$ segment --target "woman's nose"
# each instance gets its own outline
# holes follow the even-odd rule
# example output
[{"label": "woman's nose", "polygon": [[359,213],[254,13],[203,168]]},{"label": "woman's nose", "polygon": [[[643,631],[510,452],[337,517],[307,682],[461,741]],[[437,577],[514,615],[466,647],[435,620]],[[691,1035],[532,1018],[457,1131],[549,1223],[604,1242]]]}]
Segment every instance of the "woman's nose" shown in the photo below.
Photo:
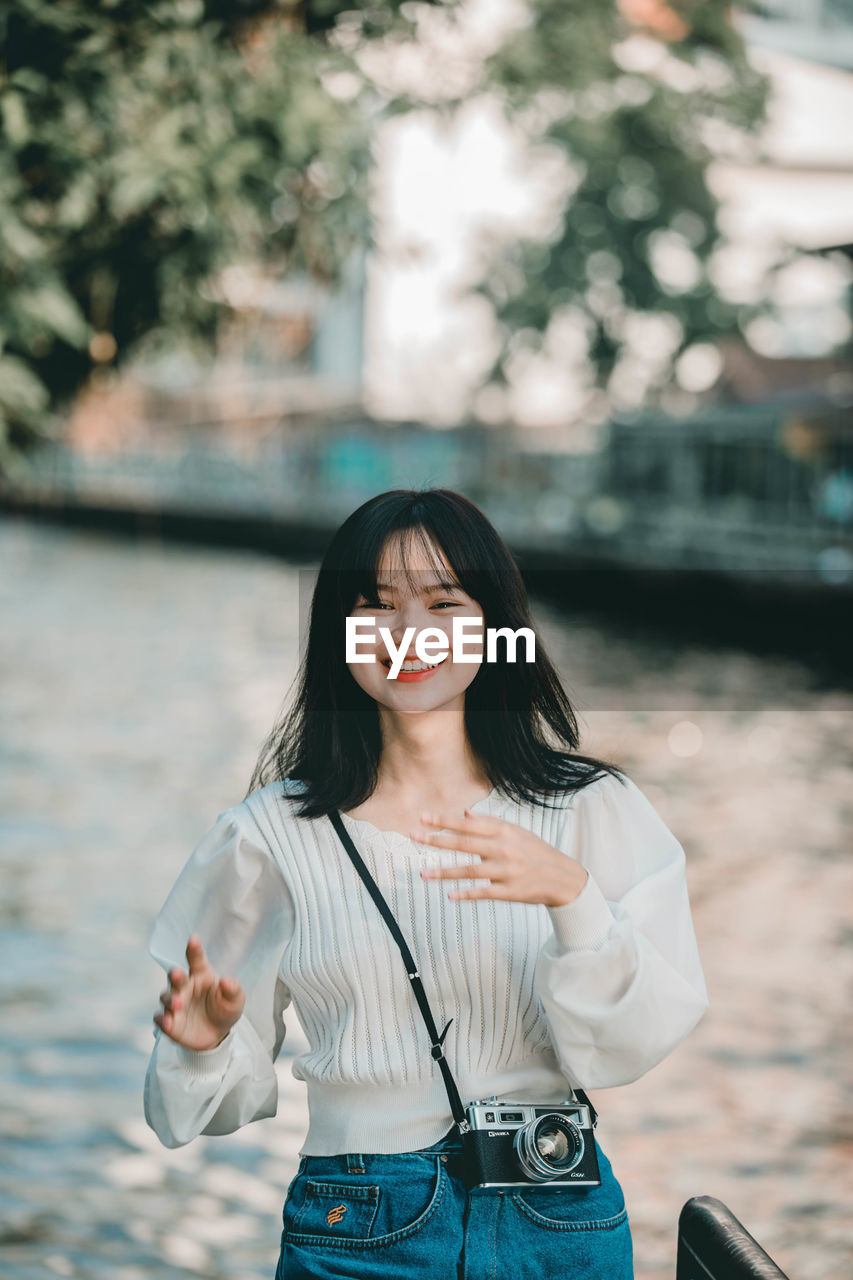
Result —
[{"label": "woman's nose", "polygon": [[400,604],[391,632],[396,644],[399,644],[408,628],[415,627],[415,633],[413,641],[424,627],[430,624],[430,616],[418,602],[413,602],[406,604]]}]

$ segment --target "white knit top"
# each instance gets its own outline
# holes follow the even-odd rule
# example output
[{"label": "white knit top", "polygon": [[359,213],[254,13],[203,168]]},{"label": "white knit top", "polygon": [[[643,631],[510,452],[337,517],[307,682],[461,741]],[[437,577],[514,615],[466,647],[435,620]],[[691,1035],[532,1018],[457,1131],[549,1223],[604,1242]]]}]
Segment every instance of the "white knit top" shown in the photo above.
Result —
[{"label": "white knit top", "polygon": [[[145,1118],[167,1147],[183,1145],[200,1133],[221,1134],[277,1112],[277,1084],[274,1066],[292,1009],[310,1046],[291,1063],[293,1076],[307,1083],[309,1130],[299,1155],[409,1151],[435,1144],[453,1123],[446,1091],[397,946],[327,818],[299,819],[292,803],[303,784],[290,780],[269,784],[220,814],[188,859],[155,922],[149,951],[163,967],[184,966],[189,934],[197,931],[218,974],[237,974],[248,995],[243,1014],[220,1045],[205,1052],[187,1051],[155,1028],[156,1041],[145,1080]],[[568,1087],[597,1088],[629,1083],[661,1061],[696,1025],[709,1004],[689,908],[683,848],[636,784],[607,775],[549,808],[513,802],[496,789],[472,811],[497,816],[532,831],[588,868],[589,878],[575,901],[557,908],[491,899],[449,900],[448,892],[480,882],[423,879],[419,869],[430,861],[471,863],[474,855],[432,848],[361,820],[343,819],[413,951],[438,1030],[454,1019],[442,1044],[464,1104],[485,1097],[556,1102],[568,1097]]]}]

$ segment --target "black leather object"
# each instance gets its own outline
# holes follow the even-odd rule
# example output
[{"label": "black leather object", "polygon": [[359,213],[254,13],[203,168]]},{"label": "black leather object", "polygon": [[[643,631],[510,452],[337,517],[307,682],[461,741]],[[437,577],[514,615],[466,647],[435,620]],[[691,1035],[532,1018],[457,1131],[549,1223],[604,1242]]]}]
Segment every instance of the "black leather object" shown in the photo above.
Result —
[{"label": "black leather object", "polygon": [[786,1276],[722,1201],[710,1196],[696,1196],[685,1203],[679,1216],[676,1280],[789,1280]]}]

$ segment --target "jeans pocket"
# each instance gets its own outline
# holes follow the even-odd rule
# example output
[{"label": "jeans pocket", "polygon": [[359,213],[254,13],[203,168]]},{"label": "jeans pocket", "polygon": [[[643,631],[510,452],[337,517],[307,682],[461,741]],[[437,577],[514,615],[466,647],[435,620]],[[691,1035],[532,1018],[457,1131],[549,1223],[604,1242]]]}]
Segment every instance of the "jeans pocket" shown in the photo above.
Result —
[{"label": "jeans pocket", "polygon": [[610,1214],[598,1204],[591,1204],[588,1199],[580,1199],[576,1194],[555,1192],[547,1193],[526,1191],[512,1196],[513,1203],[529,1221],[539,1226],[553,1230],[605,1230],[615,1228],[627,1220],[627,1209],[623,1205]]},{"label": "jeans pocket", "polygon": [[516,1255],[514,1271],[515,1280],[554,1280],[570,1277],[575,1280],[634,1280],[633,1245],[628,1215],[624,1207],[609,1215],[606,1205],[593,1205],[557,1192],[542,1214],[520,1195],[509,1203],[511,1227],[507,1234],[515,1240]]},{"label": "jeans pocket", "polygon": [[289,1235],[327,1235],[337,1240],[365,1239],[371,1236],[381,1196],[380,1188],[375,1185],[355,1185],[344,1183],[319,1181],[307,1178],[304,1183],[302,1202],[292,1219]]},{"label": "jeans pocket", "polygon": [[608,1230],[619,1226],[628,1219],[622,1188],[612,1171],[610,1161],[598,1147],[600,1185],[592,1187],[559,1187],[529,1186],[512,1194],[511,1201],[527,1220],[541,1227],[559,1231],[580,1230]]},{"label": "jeans pocket", "polygon": [[358,1175],[310,1176],[310,1170],[300,1174],[291,1186],[283,1213],[284,1239],[293,1243],[345,1249],[378,1247],[409,1237],[422,1229],[433,1216],[442,1198],[446,1184],[444,1165],[437,1157],[415,1159],[407,1156],[399,1161],[388,1160],[387,1167],[370,1168],[367,1177]]}]

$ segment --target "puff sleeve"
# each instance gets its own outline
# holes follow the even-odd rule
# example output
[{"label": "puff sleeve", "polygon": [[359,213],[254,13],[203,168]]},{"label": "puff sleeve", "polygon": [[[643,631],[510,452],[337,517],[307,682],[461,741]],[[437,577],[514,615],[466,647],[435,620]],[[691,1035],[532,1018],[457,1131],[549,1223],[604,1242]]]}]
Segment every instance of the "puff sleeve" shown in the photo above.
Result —
[{"label": "puff sleeve", "polygon": [[237,976],[247,992],[242,1015],[219,1046],[201,1052],[186,1050],[155,1027],[155,1042],[144,1083],[144,1118],[166,1147],[180,1147],[200,1134],[227,1134],[254,1120],[274,1115],[277,1107],[277,1082],[274,1065],[285,1035],[284,1013],[292,998],[280,975],[281,959],[292,933],[293,905],[286,883],[245,802],[221,813],[189,857],[155,921],[149,944],[150,955],[168,972],[175,964],[186,969],[185,949],[190,934],[198,932],[215,972]]},{"label": "puff sleeve", "polygon": [[553,929],[537,956],[534,981],[547,1018],[555,1051],[568,1081],[584,1089],[629,1084],[662,1060],[687,1036],[709,1005],[689,904],[683,848],[641,790],[627,775],[607,775],[575,795],[562,829],[559,847],[586,867],[589,877],[574,902],[549,909]]}]

